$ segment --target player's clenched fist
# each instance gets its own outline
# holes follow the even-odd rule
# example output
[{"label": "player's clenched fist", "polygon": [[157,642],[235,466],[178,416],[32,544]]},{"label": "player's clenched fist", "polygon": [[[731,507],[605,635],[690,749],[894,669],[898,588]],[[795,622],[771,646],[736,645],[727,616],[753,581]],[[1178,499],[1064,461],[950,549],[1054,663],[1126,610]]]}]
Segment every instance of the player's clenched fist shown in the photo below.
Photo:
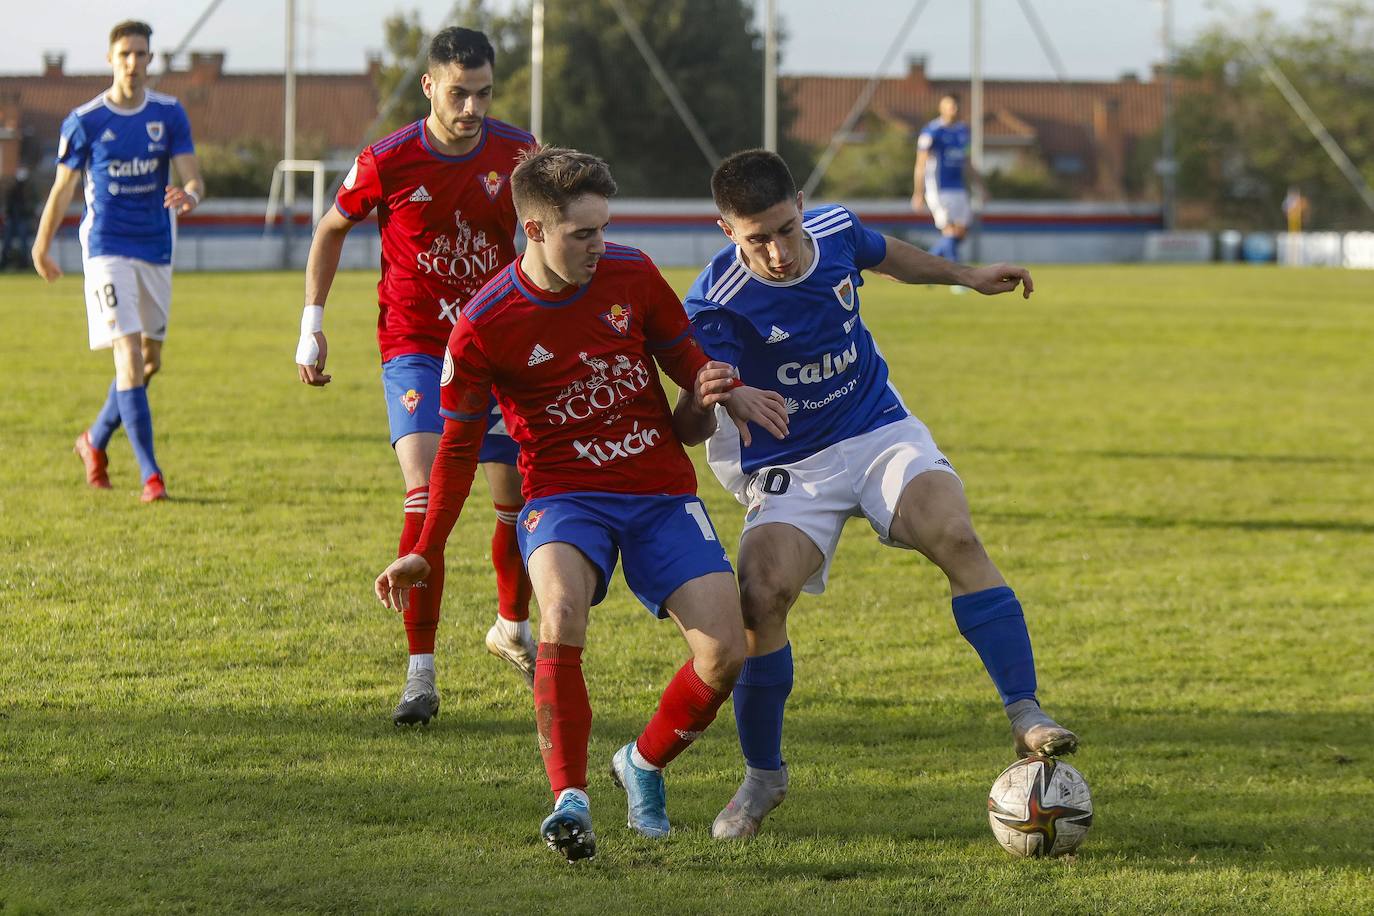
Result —
[{"label": "player's clenched fist", "polygon": [[428,562],[419,554],[408,554],[393,561],[376,579],[374,585],[375,593],[384,606],[399,611],[404,610],[408,590],[418,585],[423,588],[423,580],[429,576],[431,568]]},{"label": "player's clenched fist", "polygon": [[701,369],[696,376],[695,391],[696,407],[705,410],[728,399],[732,388],[736,387],[735,369],[729,364],[719,361],[709,361]]}]

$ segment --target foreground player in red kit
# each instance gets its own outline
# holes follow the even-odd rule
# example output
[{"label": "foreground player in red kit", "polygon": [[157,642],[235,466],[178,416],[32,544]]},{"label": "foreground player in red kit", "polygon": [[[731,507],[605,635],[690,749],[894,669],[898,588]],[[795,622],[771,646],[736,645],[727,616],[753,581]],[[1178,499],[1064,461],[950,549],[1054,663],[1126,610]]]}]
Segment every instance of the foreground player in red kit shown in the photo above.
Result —
[{"label": "foreground player in red kit", "polygon": [[[296,358],[301,381],[317,387],[328,384],[322,314],[347,232],[376,209],[382,240],[378,335],[383,363],[382,374],[392,442],[407,486],[399,556],[410,552],[421,529],[428,498],[429,474],[444,423],[439,413],[439,378],[445,343],[463,305],[490,277],[514,259],[515,212],[508,181],[519,153],[533,145],[531,134],[485,116],[492,97],[494,51],[482,32],[450,27],[434,37],[421,87],[431,102],[431,114],[365,149],[345,179],[334,208],[320,221],[309,255],[301,341]],[[485,638],[489,651],[515,665],[532,685],[536,648],[528,624],[530,587],[519,552],[514,523],[522,503],[516,449],[492,400],[486,414],[485,436],[479,456],[495,503],[497,521],[491,547],[499,594],[498,617]],[[443,585],[442,565],[432,572],[426,589],[414,592],[403,613],[410,654],[407,682],[392,718],[397,725],[428,722],[439,710],[439,695],[435,683],[434,649]]]},{"label": "foreground player in red kit", "polygon": [[471,486],[489,392],[493,386],[520,448],[527,499],[518,535],[541,611],[535,694],[537,734],[556,805],[540,829],[548,844],[572,861],[595,854],[587,791],[587,750],[592,714],[581,668],[589,608],[602,600],[620,554],[628,587],[657,617],[672,616],[694,655],[675,675],[643,732],[613,755],[612,772],[629,797],[629,827],[656,838],[669,832],[661,770],[710,724],[734,684],[745,653],[738,592],[730,564],[696,492],[695,472],[676,435],[657,367],[692,394],[679,409],[700,417],[722,402],[746,438],[751,421],[779,438],[786,434],[787,415],[781,396],[739,385],[729,364],[708,361],[694,340],[681,302],[646,255],[635,249],[603,242],[615,183],[602,159],[552,147],[527,157],[512,175],[514,199],[529,244],[526,252],[468,303],[449,341],[442,379],[442,412],[447,420],[432,476],[433,496],[415,552],[396,560],[375,581],[376,594],[388,607],[403,602],[406,591],[441,567],[443,547]]}]

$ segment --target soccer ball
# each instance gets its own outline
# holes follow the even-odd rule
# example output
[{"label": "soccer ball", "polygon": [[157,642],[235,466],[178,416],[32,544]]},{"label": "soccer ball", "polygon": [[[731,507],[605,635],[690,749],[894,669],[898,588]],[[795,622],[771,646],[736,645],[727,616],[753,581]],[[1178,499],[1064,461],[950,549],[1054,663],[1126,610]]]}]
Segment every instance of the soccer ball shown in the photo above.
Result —
[{"label": "soccer ball", "polygon": [[1020,857],[1055,857],[1071,853],[1078,848],[1088,832],[1093,818],[1092,801],[1088,785],[1080,773],[1070,765],[1052,758],[1031,756],[1010,765],[996,780],[989,793],[988,804],[989,823],[998,842],[1012,855]]}]

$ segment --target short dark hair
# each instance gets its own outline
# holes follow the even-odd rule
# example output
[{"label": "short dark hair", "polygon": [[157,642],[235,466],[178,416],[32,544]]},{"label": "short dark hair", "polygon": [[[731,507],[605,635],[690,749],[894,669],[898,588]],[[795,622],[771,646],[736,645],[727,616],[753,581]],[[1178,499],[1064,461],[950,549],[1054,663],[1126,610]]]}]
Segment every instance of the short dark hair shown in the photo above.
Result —
[{"label": "short dark hair", "polygon": [[716,169],[711,178],[712,195],[717,208],[723,216],[750,216],[760,213],[781,202],[795,200],[797,192],[793,177],[784,160],[776,153],[763,149],[752,149],[731,154]]},{"label": "short dark hair", "polygon": [[431,69],[438,64],[455,64],[466,69],[477,69],[488,63],[494,67],[495,51],[484,32],[458,27],[449,27],[436,34],[431,41],[428,52],[428,65]]},{"label": "short dark hair", "polygon": [[117,23],[110,32],[109,43],[111,47],[121,38],[132,35],[142,36],[151,43],[152,27],[145,22],[131,19]]},{"label": "short dark hair", "polygon": [[511,177],[512,196],[519,217],[542,219],[553,215],[562,216],[564,208],[573,200],[584,194],[595,194],[608,198],[616,195],[617,186],[605,161],[593,155],[570,149],[550,146],[544,146],[524,151]]}]

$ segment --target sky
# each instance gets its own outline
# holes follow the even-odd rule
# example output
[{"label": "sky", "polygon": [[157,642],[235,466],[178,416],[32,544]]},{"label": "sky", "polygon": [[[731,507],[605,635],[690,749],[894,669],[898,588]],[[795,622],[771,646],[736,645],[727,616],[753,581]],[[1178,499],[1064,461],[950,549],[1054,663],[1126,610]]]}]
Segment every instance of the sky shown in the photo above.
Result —
[{"label": "sky", "polygon": [[[1162,59],[1162,0],[983,0],[985,27],[984,73],[991,77],[1053,78],[1054,70],[1022,11],[1023,2],[1036,12],[1070,78],[1114,79],[1129,71],[1147,78],[1152,64]],[[120,17],[142,18],[154,26],[154,51],[169,50],[179,44],[208,4],[208,0],[122,0],[69,0],[25,8],[23,15],[6,16],[6,36],[0,40],[0,74],[41,73],[44,51],[65,52],[67,73],[104,72],[107,30]],[[776,0],[786,37],[781,72],[873,75],[914,3],[908,0]],[[427,28],[435,28],[452,5],[446,0],[296,0],[298,66],[302,71],[358,72],[368,52],[382,51],[381,21],[397,10],[419,10]],[[225,0],[189,45],[194,50],[225,50],[227,72],[281,71],[284,57],[285,0]],[[970,0],[930,0],[886,72],[904,73],[909,56],[926,55],[928,74],[943,77],[967,76],[970,59]],[[1176,40],[1183,42],[1220,16],[1214,0],[1173,0]],[[1262,4],[1287,21],[1299,21],[1310,0],[1227,0],[1235,16],[1247,16]],[[493,9],[509,9],[513,0],[488,0]],[[548,4],[595,0],[545,0]]]}]

